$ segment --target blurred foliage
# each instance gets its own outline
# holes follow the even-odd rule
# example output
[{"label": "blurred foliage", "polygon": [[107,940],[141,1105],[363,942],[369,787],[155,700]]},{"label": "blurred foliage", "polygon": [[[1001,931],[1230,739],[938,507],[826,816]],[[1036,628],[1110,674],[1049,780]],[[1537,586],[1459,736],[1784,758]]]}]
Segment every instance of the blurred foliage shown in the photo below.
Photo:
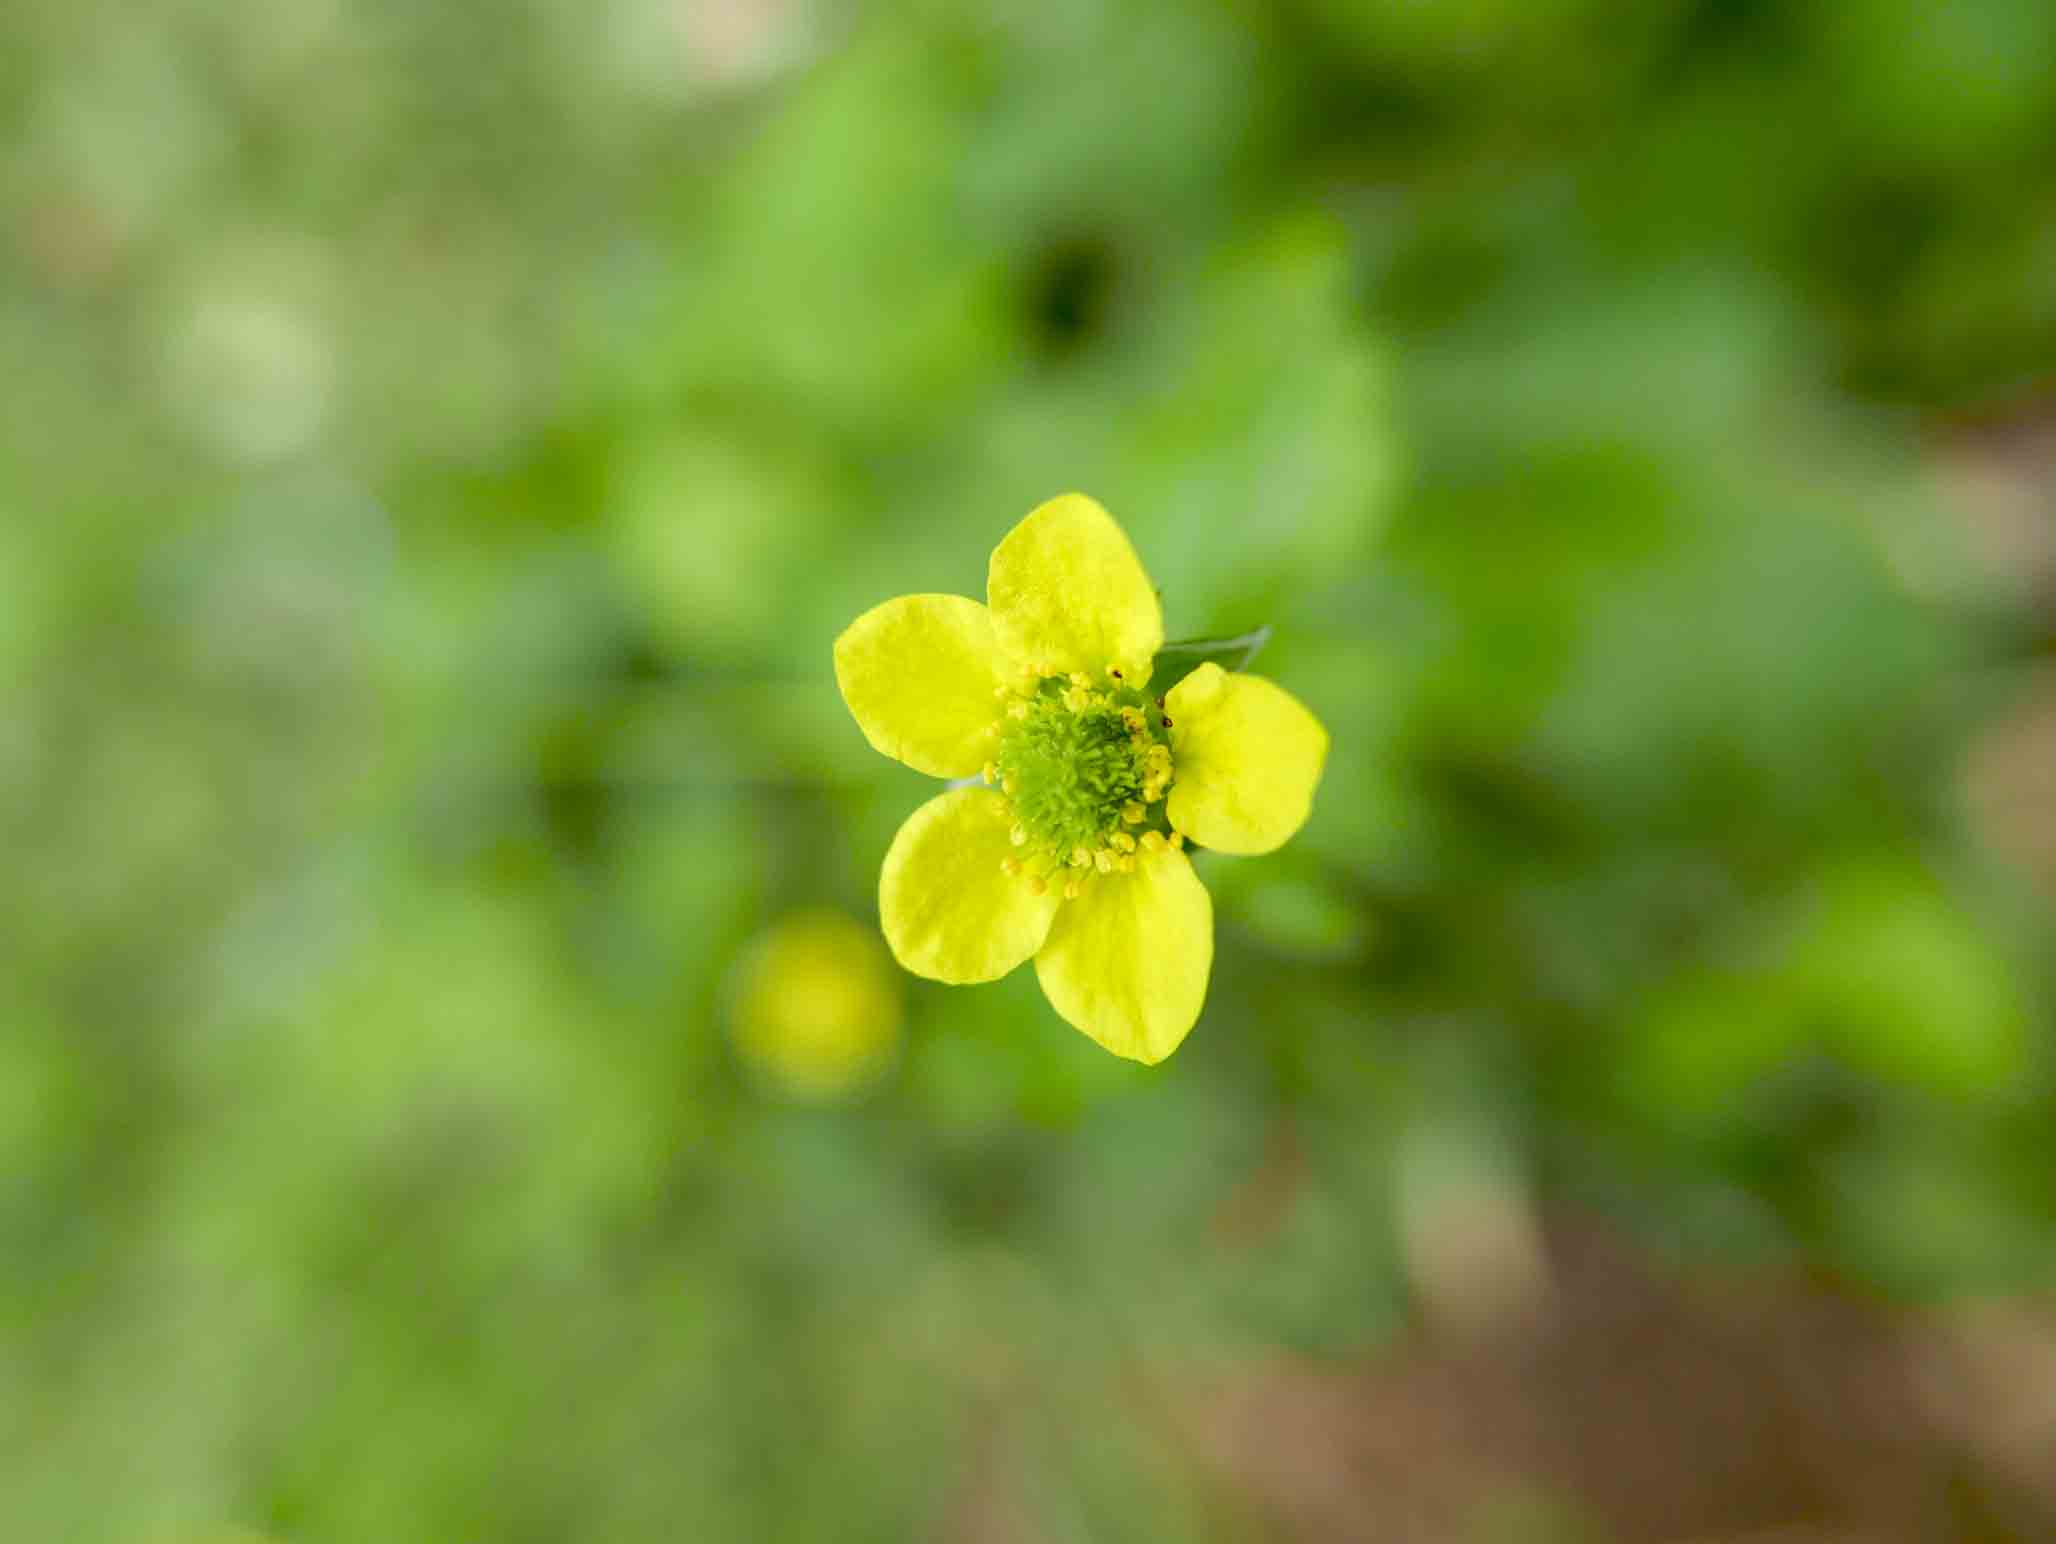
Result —
[{"label": "blurred foliage", "polygon": [[[1259,1508],[1174,1418],[1193,1388],[1286,1354],[1362,1357],[1547,1287],[1549,1219],[1589,1214],[1679,1269],[1777,1265],[1915,1305],[2052,1283],[2048,899],[2012,854],[2049,848],[2047,797],[1974,825],[1958,783],[1989,725],[2047,676],[2050,599],[1989,562],[1936,472],[1933,422],[2005,398],[2056,360],[2056,13],[2038,0],[1254,3],[859,7],[830,0],[627,0],[505,8],[340,0],[137,7],[15,0],[0,24],[0,569],[0,1505],[10,1537],[125,1540],[236,1524],[285,1540],[1269,1537]],[[1276,858],[1206,869],[1220,923],[1212,1000],[1181,1054],[1151,1073],[1113,1061],[1055,1019],[1023,976],[974,994],[802,960],[904,1040],[865,1095],[813,1108],[737,1062],[726,1024],[787,1024],[821,983],[765,987],[765,931],[797,911],[871,919],[877,860],[926,782],[869,754],[832,689],[829,641],[887,595],[978,588],[992,540],[1039,499],[1075,486],[1117,512],[1162,587],[1174,637],[1277,626],[1263,661],[1330,725],[1335,749],[1312,823]],[[1478,1538],[1582,1538],[1574,1495],[1479,1491]]]}]

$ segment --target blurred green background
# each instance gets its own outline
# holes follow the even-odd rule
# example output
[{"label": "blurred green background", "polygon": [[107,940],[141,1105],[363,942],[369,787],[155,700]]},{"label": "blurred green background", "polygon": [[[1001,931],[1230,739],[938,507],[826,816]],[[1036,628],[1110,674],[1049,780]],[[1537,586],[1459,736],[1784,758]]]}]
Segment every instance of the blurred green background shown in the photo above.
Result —
[{"label": "blurred green background", "polygon": [[[2049,901],[2056,877],[2056,400],[2056,17],[2044,0],[1161,1],[875,6],[796,0],[413,5],[403,0],[9,0],[0,36],[0,1538],[281,1540],[1814,1541],[2056,1538],[2056,1234]],[[1322,714],[1335,745],[1311,823],[1275,857],[1201,862],[1219,913],[1212,997],[1185,1049],[1155,1071],[1116,1062],[1054,1017],[1027,972],[976,990],[904,978],[875,947],[876,865],[929,782],[870,753],[834,691],[829,644],[863,608],[911,590],[980,592],[988,549],[1035,502],[1077,487],[1115,511],[1162,589],[1172,637],[1277,626],[1261,665]]]}]

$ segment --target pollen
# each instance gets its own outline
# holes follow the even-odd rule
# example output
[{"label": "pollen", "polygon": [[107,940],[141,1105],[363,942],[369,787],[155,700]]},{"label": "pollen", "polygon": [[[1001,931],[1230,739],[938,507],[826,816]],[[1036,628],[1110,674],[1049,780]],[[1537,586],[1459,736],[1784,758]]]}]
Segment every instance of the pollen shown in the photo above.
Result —
[{"label": "pollen", "polygon": [[1029,691],[1008,701],[997,727],[997,748],[991,770],[1010,807],[1010,840],[1031,861],[1023,869],[1053,876],[1068,868],[1078,877],[1120,872],[1146,830],[1168,833],[1168,824],[1150,807],[1162,800],[1175,775],[1174,753],[1148,711],[1149,699],[1111,673],[1098,678],[1076,671],[1044,677]]}]

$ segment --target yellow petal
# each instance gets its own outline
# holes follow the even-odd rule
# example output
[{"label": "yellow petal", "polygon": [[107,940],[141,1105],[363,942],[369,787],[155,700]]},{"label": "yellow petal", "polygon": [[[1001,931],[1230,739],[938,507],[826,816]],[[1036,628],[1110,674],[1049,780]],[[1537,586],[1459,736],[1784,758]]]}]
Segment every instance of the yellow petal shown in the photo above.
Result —
[{"label": "yellow petal", "polygon": [[1203,845],[1227,853],[1247,855],[1272,851],[1291,837],[1305,821],[1325,760],[1329,737],[1320,722],[1295,698],[1264,677],[1227,672],[1211,661],[1195,669],[1166,696],[1166,711],[1174,723],[1175,776],[1166,807],[1172,825]]},{"label": "yellow petal", "polygon": [[1134,872],[1094,878],[1059,914],[1036,961],[1038,978],[1049,1001],[1066,1020],[1118,1056],[1156,1064],[1175,1050],[1195,1022],[1204,1000],[1213,950],[1211,899],[1183,852],[1167,849],[1139,854]]},{"label": "yellow petal", "polygon": [[1124,532],[1100,504],[1081,494],[1066,494],[1038,506],[1009,533],[992,553],[988,576],[988,596],[997,641],[1020,667],[1060,676],[1078,670],[1096,676],[1114,664],[1131,684],[1143,685],[1163,640],[1162,617],[1156,593]]},{"label": "yellow petal", "polygon": [[928,594],[898,597],[863,613],[835,642],[834,657],[837,682],[844,699],[870,744],[886,755],[932,776],[957,777],[975,775],[991,754],[998,711],[994,696],[1001,660],[987,607],[962,596]]},{"label": "yellow petal", "polygon": [[1003,976],[1042,947],[1062,895],[1058,887],[1037,895],[1027,878],[1003,872],[1001,863],[1015,854],[1001,796],[984,788],[963,788],[937,795],[902,824],[883,862],[879,893],[882,928],[895,956],[906,969],[928,978],[955,984],[989,981]]}]

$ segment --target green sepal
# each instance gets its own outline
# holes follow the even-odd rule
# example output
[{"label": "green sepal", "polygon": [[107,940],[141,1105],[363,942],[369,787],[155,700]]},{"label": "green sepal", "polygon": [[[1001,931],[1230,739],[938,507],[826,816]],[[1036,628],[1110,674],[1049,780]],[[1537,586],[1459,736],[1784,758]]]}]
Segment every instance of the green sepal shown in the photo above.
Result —
[{"label": "green sepal", "polygon": [[1200,665],[1211,661],[1232,672],[1246,669],[1272,636],[1271,624],[1264,624],[1236,637],[1174,641],[1164,644],[1155,657],[1150,684],[1152,695],[1163,696]]}]

